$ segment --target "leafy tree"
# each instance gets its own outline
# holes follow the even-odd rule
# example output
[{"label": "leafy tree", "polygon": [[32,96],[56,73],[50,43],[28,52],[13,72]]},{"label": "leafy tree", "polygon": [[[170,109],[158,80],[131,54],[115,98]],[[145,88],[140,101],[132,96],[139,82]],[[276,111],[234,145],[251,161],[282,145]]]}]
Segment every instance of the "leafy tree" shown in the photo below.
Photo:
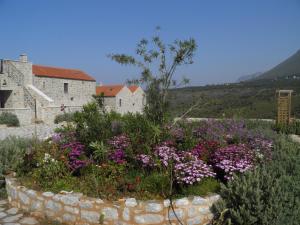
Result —
[{"label": "leafy tree", "polygon": [[141,69],[141,74],[140,78],[129,81],[130,84],[140,84],[145,85],[147,96],[147,105],[145,108],[146,115],[153,121],[157,123],[163,123],[165,120],[165,115],[167,107],[167,98],[168,92],[171,87],[177,86],[188,83],[189,80],[185,78],[178,84],[174,79],[174,75],[178,67],[183,65],[192,64],[194,55],[197,48],[195,40],[191,38],[187,40],[175,40],[172,44],[167,45],[163,42],[159,35],[154,35],[150,41],[147,39],[142,39],[137,45],[136,52],[136,56],[132,56],[125,54],[114,54],[108,55],[111,59],[122,65],[132,65]]}]

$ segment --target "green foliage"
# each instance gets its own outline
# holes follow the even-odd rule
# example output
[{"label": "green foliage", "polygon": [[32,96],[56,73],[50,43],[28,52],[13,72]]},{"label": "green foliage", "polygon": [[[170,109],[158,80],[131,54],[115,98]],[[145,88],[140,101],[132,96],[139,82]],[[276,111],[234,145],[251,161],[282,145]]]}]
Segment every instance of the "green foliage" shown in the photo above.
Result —
[{"label": "green foliage", "polygon": [[148,119],[145,115],[139,114],[127,114],[122,117],[122,121],[123,127],[122,132],[126,133],[129,137],[131,141],[131,143],[132,149],[134,153],[141,153],[145,154],[149,152],[151,147],[155,144],[159,142],[161,133],[162,132],[160,126],[155,124],[155,123]]},{"label": "green foliage", "polygon": [[78,140],[87,145],[92,142],[99,140],[106,140],[112,136],[111,121],[115,119],[119,115],[115,114],[106,114],[101,112],[96,102],[93,102],[83,106],[83,112],[76,112],[74,116],[74,121],[76,125],[76,135],[78,136]]},{"label": "green foliage", "polygon": [[79,185],[82,192],[91,196],[96,197],[112,199],[116,199],[120,197],[120,193],[126,192],[126,180],[125,182],[126,173],[125,166],[118,164],[110,163],[108,164],[104,164],[100,166],[94,165],[92,164],[83,169],[82,173],[81,182],[77,185]]},{"label": "green foliage", "polygon": [[214,224],[241,224],[246,225],[257,224],[262,225],[266,224],[281,225],[287,224],[296,225],[300,220],[300,170],[300,149],[299,145],[291,142],[284,137],[279,137],[273,154],[273,161],[241,176],[235,176],[233,180],[226,185],[221,185],[220,195],[223,199],[214,205],[214,209],[218,218]]},{"label": "green foliage", "polygon": [[93,158],[99,162],[102,162],[107,161],[108,151],[108,147],[102,142],[104,141],[97,141],[90,143],[89,147],[93,149]]},{"label": "green foliage", "polygon": [[166,173],[162,173],[154,172],[156,173],[152,173],[142,179],[141,183],[139,187],[142,192],[147,195],[149,193],[153,195],[163,196],[165,199],[170,193],[170,182],[169,175]]},{"label": "green foliage", "polygon": [[62,113],[64,114],[60,114],[55,117],[54,122],[56,124],[63,122],[72,122],[74,119],[74,113]]},{"label": "green foliage", "polygon": [[2,112],[4,113],[0,114],[0,124],[4,124],[8,126],[18,126],[20,125],[19,120],[16,115],[8,112]]},{"label": "green foliage", "polygon": [[172,117],[176,117],[180,116],[199,101],[199,99],[203,97],[203,101],[185,116],[190,117],[203,117],[220,118],[230,118],[237,116],[244,118],[275,119],[277,111],[275,93],[277,89],[290,89],[295,91],[292,97],[292,115],[296,118],[300,118],[300,80],[279,79],[275,81],[261,80],[248,82],[218,85],[211,85],[195,87],[190,87],[174,89],[170,90],[168,97],[169,106],[168,111]]},{"label": "green foliage", "polygon": [[0,141],[0,153],[1,151],[0,158],[0,176],[6,173],[11,171],[15,171],[22,162],[26,150],[32,146],[33,142],[33,140],[14,137],[9,137],[5,139]]},{"label": "green foliage", "polygon": [[300,121],[293,121],[292,123],[288,124],[278,124],[274,125],[274,130],[276,130],[278,132],[286,134],[293,134],[300,135]]},{"label": "green foliage", "polygon": [[218,193],[220,188],[220,182],[213,178],[207,178],[205,179],[199,183],[194,184],[187,187],[182,188],[182,190],[181,194],[185,196],[193,195],[194,196],[205,196],[210,193]]},{"label": "green foliage", "polygon": [[46,154],[45,153],[44,157],[39,159],[36,166],[37,166],[32,172],[32,179],[39,183],[39,186],[44,190],[50,190],[56,192],[63,190],[69,191],[74,189],[76,186],[74,181],[76,180],[75,178],[71,176],[69,170],[66,166],[62,161],[58,161],[50,156]]}]

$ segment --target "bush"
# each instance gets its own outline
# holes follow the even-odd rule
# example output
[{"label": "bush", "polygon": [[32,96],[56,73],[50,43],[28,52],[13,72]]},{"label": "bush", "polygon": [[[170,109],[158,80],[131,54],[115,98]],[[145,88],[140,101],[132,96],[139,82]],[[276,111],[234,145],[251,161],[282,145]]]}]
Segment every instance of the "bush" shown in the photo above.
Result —
[{"label": "bush", "polygon": [[33,140],[32,139],[28,139],[13,137],[9,137],[5,139],[0,141],[0,175],[2,175],[10,171],[15,171],[22,162],[25,154],[26,149],[30,148],[33,144]]},{"label": "bush", "polygon": [[170,188],[170,180],[168,174],[158,173],[154,172],[156,173],[153,173],[143,179],[142,179],[141,183],[139,187],[141,191],[147,195],[148,194],[157,195],[161,196],[165,198],[169,196]]},{"label": "bush", "polygon": [[16,115],[8,112],[3,112],[5,113],[0,114],[0,124],[4,124],[8,126],[19,126],[20,124],[18,119]]},{"label": "bush", "polygon": [[63,122],[72,122],[74,119],[74,113],[63,113],[65,114],[60,114],[55,117],[54,122],[56,124]]},{"label": "bush", "polygon": [[205,196],[210,193],[215,193],[219,192],[220,186],[220,182],[213,178],[205,178],[201,183],[197,183],[197,184],[186,187],[182,189],[182,194],[185,196]]},{"label": "bush", "polygon": [[288,124],[277,124],[273,126],[274,130],[281,133],[288,134],[293,134],[300,135],[300,121],[295,121],[291,123],[287,125]]},{"label": "bush", "polygon": [[246,225],[251,224],[268,225],[266,224],[279,225],[286,225],[284,224],[294,225],[299,224],[300,218],[300,156],[300,150],[299,145],[291,142],[284,137],[280,137],[275,147],[273,159],[270,163],[263,165],[254,170],[239,176],[235,176],[233,180],[226,185],[221,185],[220,195],[223,198],[213,206],[216,214],[216,219],[214,224],[241,224]]},{"label": "bush", "polygon": [[79,141],[87,145],[87,146],[91,143],[97,141],[101,141],[106,140],[113,135],[112,125],[112,121],[114,121],[121,116],[113,112],[108,114],[100,112],[98,105],[94,102],[88,104],[83,106],[82,112],[76,112],[74,115],[74,121],[76,125],[76,135]]}]

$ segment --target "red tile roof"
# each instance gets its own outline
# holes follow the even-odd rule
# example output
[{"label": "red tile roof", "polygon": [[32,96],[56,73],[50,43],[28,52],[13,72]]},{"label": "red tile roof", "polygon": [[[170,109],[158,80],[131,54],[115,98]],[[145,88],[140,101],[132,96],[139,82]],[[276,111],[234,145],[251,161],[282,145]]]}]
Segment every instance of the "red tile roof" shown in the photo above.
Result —
[{"label": "red tile roof", "polygon": [[97,86],[96,89],[96,94],[99,95],[102,93],[103,93],[105,97],[115,97],[121,90],[124,86],[125,85],[107,85],[103,86]]},{"label": "red tile roof", "polygon": [[136,91],[139,87],[140,86],[132,85],[134,86],[130,86],[128,87],[132,93]]},{"label": "red tile roof", "polygon": [[95,79],[84,72],[80,70],[74,69],[69,69],[63,68],[53,67],[38,65],[33,65],[32,68],[33,73],[35,76],[46,77],[58,78],[69,79],[80,80],[91,81],[95,81]]}]

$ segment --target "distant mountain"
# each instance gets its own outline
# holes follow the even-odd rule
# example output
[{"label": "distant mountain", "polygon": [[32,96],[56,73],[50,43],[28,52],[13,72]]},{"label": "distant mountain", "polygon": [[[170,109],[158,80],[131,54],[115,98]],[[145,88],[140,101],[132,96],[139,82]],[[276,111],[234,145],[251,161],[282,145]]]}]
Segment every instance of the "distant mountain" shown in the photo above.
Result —
[{"label": "distant mountain", "polygon": [[254,79],[274,79],[288,77],[286,76],[300,75],[300,50],[298,50],[298,51],[287,59],[282,62],[273,68],[257,77]]},{"label": "distant mountain", "polygon": [[256,73],[250,74],[239,77],[237,81],[238,82],[246,81],[251,80],[261,75],[262,74],[264,74],[262,72],[258,72]]}]

